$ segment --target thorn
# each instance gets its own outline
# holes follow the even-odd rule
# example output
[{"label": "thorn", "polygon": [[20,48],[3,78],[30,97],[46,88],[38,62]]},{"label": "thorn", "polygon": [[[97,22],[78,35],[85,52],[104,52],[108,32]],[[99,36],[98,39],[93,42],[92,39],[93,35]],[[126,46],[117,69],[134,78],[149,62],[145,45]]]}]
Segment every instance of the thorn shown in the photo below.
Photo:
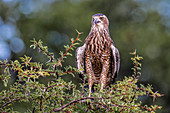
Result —
[{"label": "thorn", "polygon": [[76,29],[75,29],[78,34],[82,34],[84,32],[80,32]]},{"label": "thorn", "polygon": [[61,61],[60,63],[59,61],[58,66],[61,66],[62,67]]},{"label": "thorn", "polygon": [[136,48],[135,51],[133,53],[129,53],[129,54],[136,55]]},{"label": "thorn", "polygon": [[83,42],[82,40],[78,39],[78,41]]}]

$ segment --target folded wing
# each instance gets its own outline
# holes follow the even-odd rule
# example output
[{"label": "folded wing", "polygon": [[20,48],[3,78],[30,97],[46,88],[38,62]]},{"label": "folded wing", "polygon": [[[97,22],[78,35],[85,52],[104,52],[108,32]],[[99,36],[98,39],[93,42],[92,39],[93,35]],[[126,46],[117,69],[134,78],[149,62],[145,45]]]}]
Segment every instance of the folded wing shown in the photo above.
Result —
[{"label": "folded wing", "polygon": [[80,78],[84,79],[82,78],[84,78],[85,68],[85,54],[86,44],[84,44],[84,45],[78,48],[77,47],[76,54],[76,64],[77,68],[80,72],[79,76],[80,74]]},{"label": "folded wing", "polygon": [[120,64],[120,57],[118,49],[115,47],[113,43],[111,44],[112,56],[112,82],[114,82],[114,81],[117,76],[119,72]]}]

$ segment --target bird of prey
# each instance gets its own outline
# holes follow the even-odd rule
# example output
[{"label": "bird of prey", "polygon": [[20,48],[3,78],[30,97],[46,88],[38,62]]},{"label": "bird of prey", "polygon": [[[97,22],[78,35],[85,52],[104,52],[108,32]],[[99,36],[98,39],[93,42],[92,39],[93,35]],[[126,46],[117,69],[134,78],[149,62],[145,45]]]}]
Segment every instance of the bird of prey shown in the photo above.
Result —
[{"label": "bird of prey", "polygon": [[118,74],[120,65],[120,61],[119,52],[117,48],[115,46],[109,34],[109,28],[108,30],[109,24],[109,22],[107,17],[103,14],[96,14],[92,16],[92,25],[91,30],[89,34],[85,40],[84,45],[76,49],[76,63],[77,67],[80,72],[81,78],[84,78],[84,74],[87,74],[88,76],[86,82],[88,82],[89,88],[89,96],[90,96],[93,84],[100,84],[101,88],[99,89],[101,90],[104,88],[108,88],[115,80],[115,79]]}]

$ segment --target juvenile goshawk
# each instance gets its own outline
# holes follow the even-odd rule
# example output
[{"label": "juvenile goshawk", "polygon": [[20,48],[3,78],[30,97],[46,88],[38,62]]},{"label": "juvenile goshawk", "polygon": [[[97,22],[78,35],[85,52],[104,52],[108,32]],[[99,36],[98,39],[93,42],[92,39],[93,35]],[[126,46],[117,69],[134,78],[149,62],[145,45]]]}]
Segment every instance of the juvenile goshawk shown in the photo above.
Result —
[{"label": "juvenile goshawk", "polygon": [[[92,25],[91,30],[85,41],[84,45],[76,49],[76,61],[77,67],[80,71],[81,72],[80,77],[83,78],[84,78],[84,74],[86,74],[88,75],[88,79],[86,81],[88,82],[89,86],[89,97],[90,95],[93,84],[100,84],[101,86],[101,90],[104,88],[108,88],[115,80],[115,79],[118,74],[120,65],[120,61],[119,52],[117,48],[115,46],[111,38],[110,38],[108,26],[109,26],[109,22],[107,17],[105,15],[101,14],[96,14],[92,16]],[[83,71],[80,69],[84,69]]]}]

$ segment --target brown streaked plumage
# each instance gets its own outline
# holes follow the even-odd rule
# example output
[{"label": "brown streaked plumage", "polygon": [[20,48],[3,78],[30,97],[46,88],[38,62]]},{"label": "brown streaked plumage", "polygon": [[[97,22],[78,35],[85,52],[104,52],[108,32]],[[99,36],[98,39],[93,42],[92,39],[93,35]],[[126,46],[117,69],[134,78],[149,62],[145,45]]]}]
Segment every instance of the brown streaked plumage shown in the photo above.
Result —
[{"label": "brown streaked plumage", "polygon": [[[96,14],[92,16],[92,25],[91,30],[85,41],[84,45],[81,47],[77,48],[76,53],[76,60],[77,68],[80,70],[82,79],[84,77],[83,75],[87,73],[88,76],[89,92],[90,90],[89,95],[90,97],[91,90],[94,83],[99,84],[101,84],[101,91],[103,88],[107,88],[109,87],[111,83],[113,83],[115,79],[118,74],[120,65],[120,61],[119,52],[117,48],[115,47],[113,42],[111,38],[110,38],[108,26],[109,26],[109,22],[106,16],[102,14]],[[79,69],[84,69],[83,71]]]}]

